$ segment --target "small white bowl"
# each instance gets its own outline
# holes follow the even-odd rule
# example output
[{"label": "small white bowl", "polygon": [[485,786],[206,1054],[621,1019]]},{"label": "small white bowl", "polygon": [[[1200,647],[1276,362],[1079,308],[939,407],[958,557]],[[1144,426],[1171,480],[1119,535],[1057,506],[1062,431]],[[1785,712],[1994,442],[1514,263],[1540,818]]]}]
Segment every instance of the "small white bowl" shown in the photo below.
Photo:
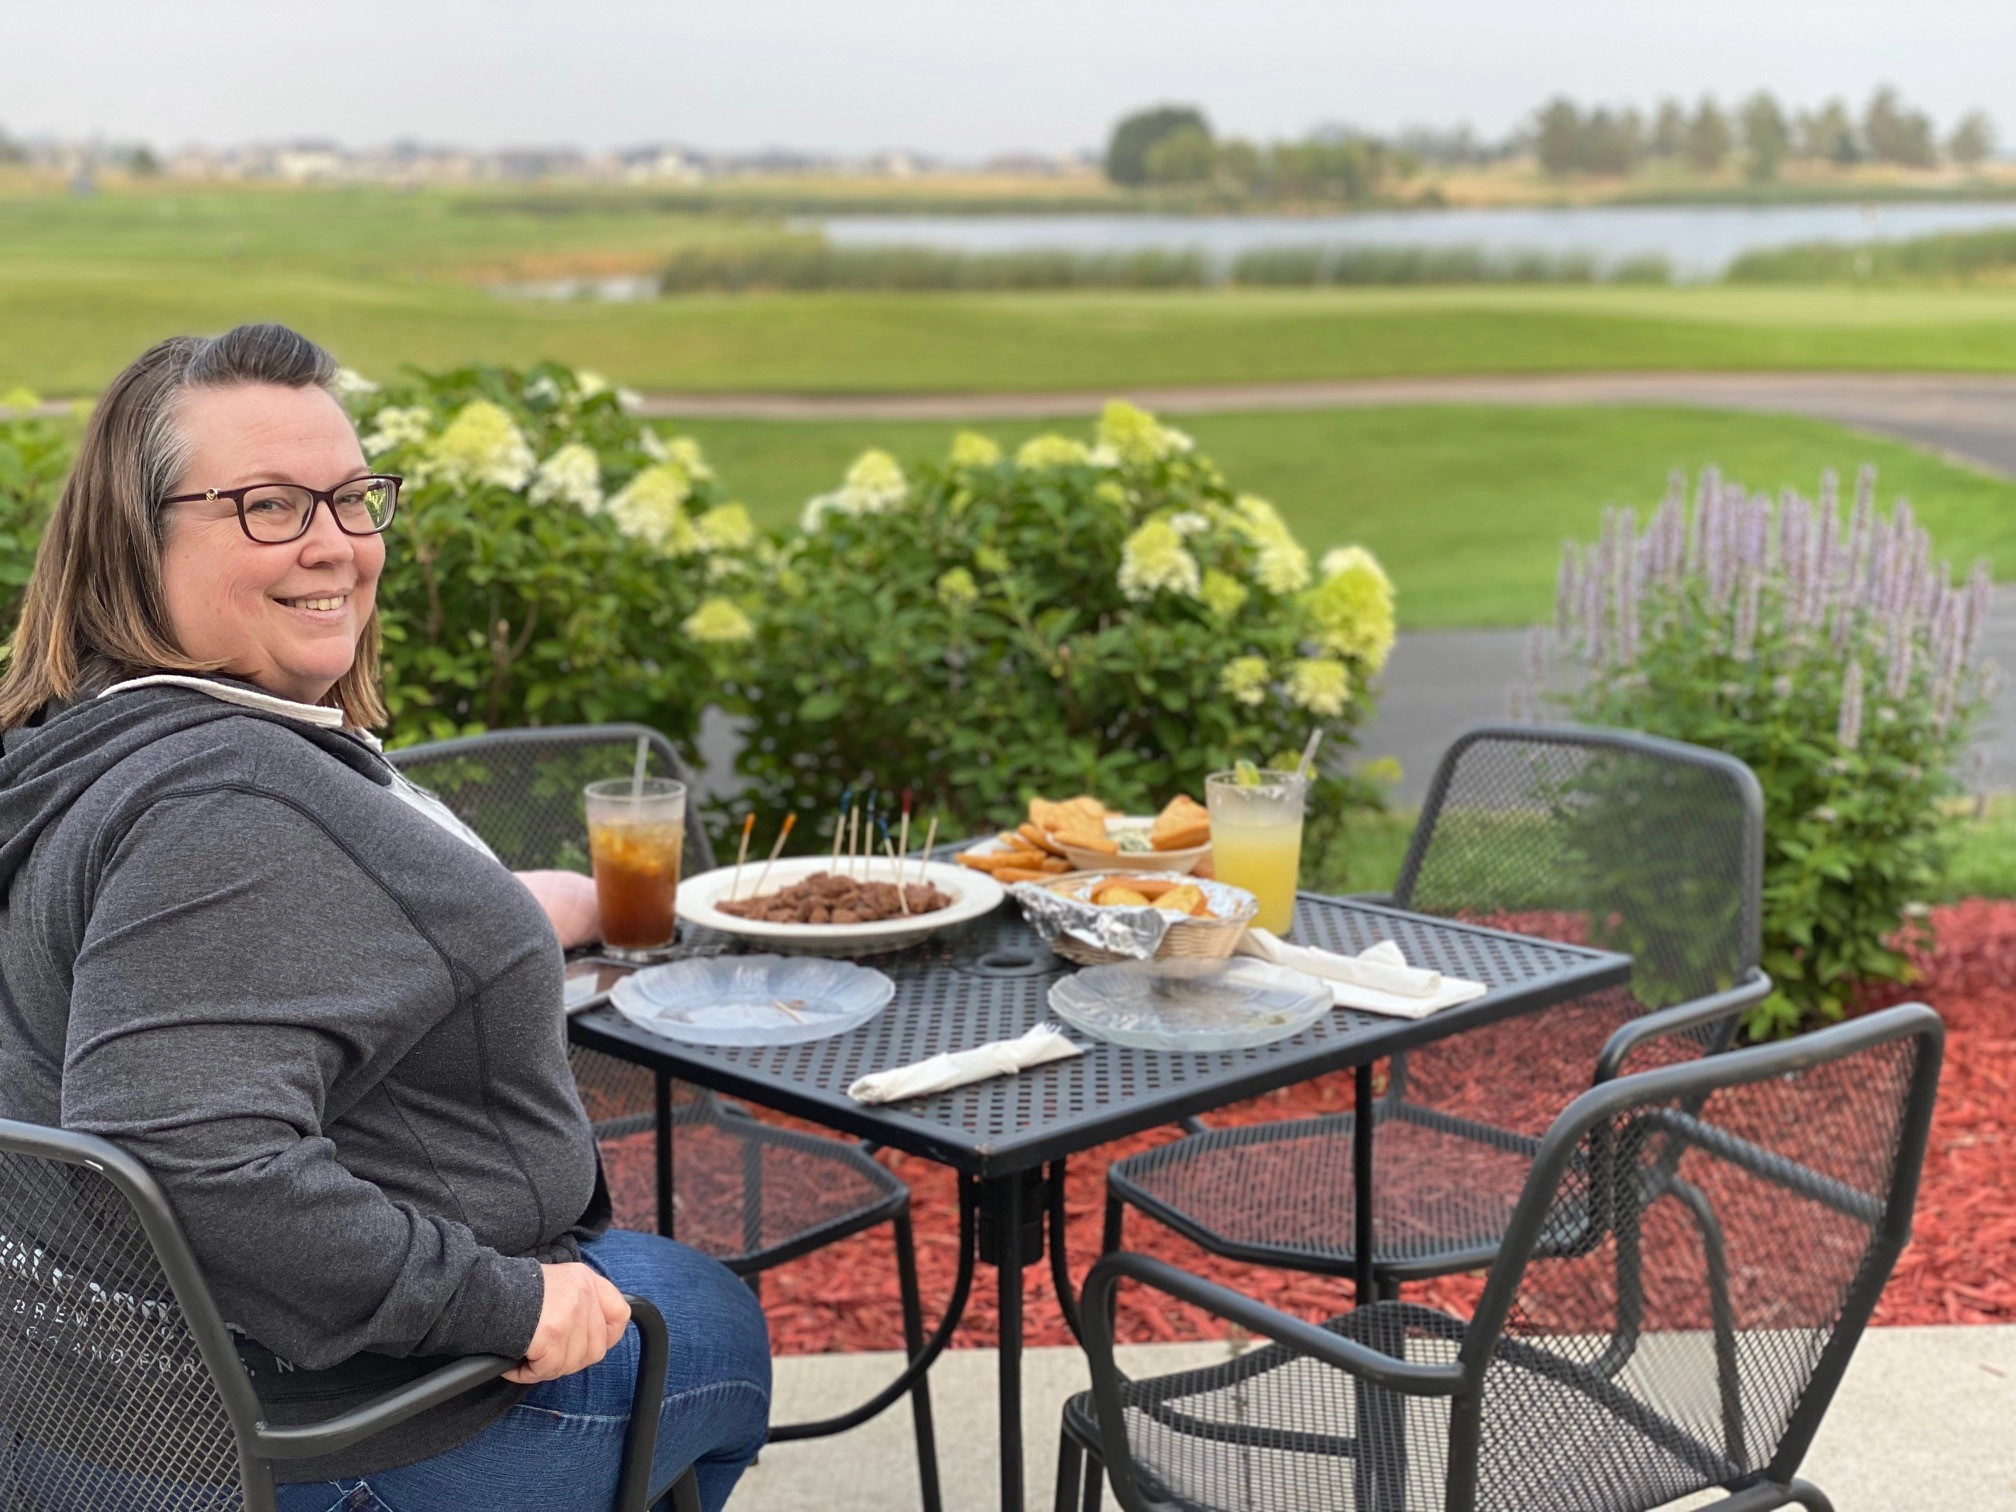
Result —
[{"label": "small white bowl", "polygon": [[[1060,839],[1058,843],[1075,870],[1150,871],[1189,874],[1211,851],[1211,844],[1170,851],[1108,852],[1076,846]],[[1108,819],[1105,825],[1110,837],[1132,828],[1146,833],[1154,823],[1153,817],[1123,817]]]}]

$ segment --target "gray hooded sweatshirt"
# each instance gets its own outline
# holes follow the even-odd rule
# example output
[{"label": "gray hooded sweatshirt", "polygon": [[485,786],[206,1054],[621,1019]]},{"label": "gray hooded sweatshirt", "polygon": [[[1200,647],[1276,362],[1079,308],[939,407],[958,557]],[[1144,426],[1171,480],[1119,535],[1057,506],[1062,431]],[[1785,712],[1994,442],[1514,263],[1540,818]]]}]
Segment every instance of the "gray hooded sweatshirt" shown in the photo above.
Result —
[{"label": "gray hooded sweatshirt", "polygon": [[[541,1262],[572,1260],[609,1217],[594,1141],[567,1067],[560,948],[537,902],[501,865],[401,799],[386,761],[355,735],[161,685],[85,699],[0,739],[0,1115],[104,1136],[139,1157],[167,1191],[273,1422],[327,1418],[458,1355],[524,1353],[541,1312]],[[407,1464],[462,1443],[507,1411],[524,1389],[500,1382],[336,1456],[282,1467],[285,1480],[321,1479]]]}]

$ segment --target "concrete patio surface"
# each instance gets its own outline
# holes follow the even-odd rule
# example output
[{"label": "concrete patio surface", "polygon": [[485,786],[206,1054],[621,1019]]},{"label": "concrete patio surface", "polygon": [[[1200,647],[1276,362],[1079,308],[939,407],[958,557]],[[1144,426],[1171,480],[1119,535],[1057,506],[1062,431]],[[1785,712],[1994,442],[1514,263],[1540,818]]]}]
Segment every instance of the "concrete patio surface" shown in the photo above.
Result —
[{"label": "concrete patio surface", "polygon": [[[1802,1473],[1831,1495],[1839,1512],[1999,1512],[2016,1507],[2016,1327],[1873,1329],[1866,1335]],[[909,1411],[902,1405],[849,1436],[776,1446],[748,1473],[731,1502],[732,1512],[906,1512],[920,1506]],[[931,1372],[947,1512],[982,1512],[998,1505],[994,1350],[951,1350]],[[1061,1402],[1089,1381],[1076,1349],[1048,1348],[1024,1352],[1027,1509],[1051,1508]],[[785,1421],[833,1412],[868,1395],[894,1372],[898,1358],[891,1353],[786,1357],[777,1361],[777,1419]],[[1157,1374],[1224,1360],[1229,1344],[1131,1346],[1120,1351],[1124,1369],[1135,1375]],[[1676,1509],[1713,1506],[1711,1495],[1673,1504]]]}]

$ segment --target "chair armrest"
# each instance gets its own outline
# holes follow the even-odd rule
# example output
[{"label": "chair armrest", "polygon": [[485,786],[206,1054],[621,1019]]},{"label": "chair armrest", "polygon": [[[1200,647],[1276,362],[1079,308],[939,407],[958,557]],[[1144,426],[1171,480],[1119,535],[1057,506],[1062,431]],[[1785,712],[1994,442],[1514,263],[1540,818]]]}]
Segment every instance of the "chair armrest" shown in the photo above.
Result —
[{"label": "chair armrest", "polygon": [[1766,999],[1773,987],[1770,977],[1753,967],[1742,981],[1724,991],[1641,1016],[1620,1027],[1610,1036],[1599,1058],[1594,1080],[1598,1084],[1616,1079],[1632,1052],[1657,1039],[1730,1020]]},{"label": "chair armrest", "polygon": [[1418,1364],[1395,1358],[1276,1310],[1245,1295],[1148,1256],[1124,1251],[1102,1256],[1089,1273],[1082,1293],[1082,1309],[1096,1388],[1102,1376],[1117,1386],[1118,1373],[1113,1361],[1112,1296],[1120,1279],[1131,1279],[1177,1299],[1194,1304],[1288,1348],[1357,1377],[1409,1395],[1436,1397],[1455,1395],[1465,1384],[1464,1372],[1456,1366]]},{"label": "chair armrest", "polygon": [[519,1360],[493,1355],[481,1355],[459,1359],[374,1400],[320,1423],[274,1428],[261,1423],[255,1429],[258,1451],[274,1459],[291,1460],[338,1452],[426,1410],[451,1400],[519,1365]]}]

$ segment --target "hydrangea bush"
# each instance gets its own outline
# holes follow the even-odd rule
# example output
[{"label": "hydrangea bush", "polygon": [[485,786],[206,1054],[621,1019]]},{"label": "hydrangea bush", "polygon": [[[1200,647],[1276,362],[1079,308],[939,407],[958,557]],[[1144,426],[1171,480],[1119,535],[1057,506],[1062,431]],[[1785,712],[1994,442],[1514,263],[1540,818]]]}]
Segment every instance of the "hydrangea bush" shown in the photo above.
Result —
[{"label": "hydrangea bush", "polygon": [[[75,453],[81,430],[75,419],[23,419],[0,424],[0,642],[10,637],[40,538]],[[0,395],[0,408],[28,410],[40,403],[37,396],[23,389]]]},{"label": "hydrangea bush", "polygon": [[983,434],[961,433],[944,461],[906,469],[884,451],[863,453],[835,490],[811,500],[769,572],[756,616],[756,644],[731,675],[731,692],[752,725],[741,767],[755,804],[774,815],[795,807],[821,823],[849,788],[911,789],[944,807],[948,824],[974,832],[1016,818],[1028,794],[1089,792],[1138,810],[1181,790],[1201,795],[1204,774],[1240,758],[1291,760],[1313,728],[1324,729],[1332,756],[1311,809],[1320,822],[1373,797],[1362,780],[1344,775],[1344,757],[1394,638],[1393,587],[1369,552],[1347,546],[1315,563],[1268,503],[1236,492],[1184,434],[1123,403],[1108,405],[1092,440],[1040,435],[1009,455]]},{"label": "hydrangea bush", "polygon": [[1760,778],[1766,798],[1763,963],[1777,988],[1747,1026],[1759,1038],[1838,1018],[1858,982],[1906,978],[1899,931],[1923,925],[1919,900],[1943,859],[1940,801],[1955,789],[1954,766],[1986,684],[1980,653],[1990,595],[1985,564],[1959,587],[1902,500],[1886,516],[1875,510],[1873,470],[1865,469],[1845,521],[1832,474],[1825,475],[1817,502],[1788,492],[1780,503],[1704,472],[1690,512],[1682,479],[1642,528],[1631,510],[1608,511],[1599,541],[1565,549],[1554,630],[1540,635],[1542,684],[1547,644],[1568,673],[1568,690],[1551,695],[1578,718],[1694,742],[1742,758]]},{"label": "hydrangea bush", "polygon": [[642,719],[686,743],[717,686],[719,658],[752,634],[746,602],[763,555],[747,510],[731,501],[691,440],[663,438],[624,410],[619,393],[592,375],[545,363],[525,372],[475,366],[380,387],[349,376],[344,386],[370,464],[407,477],[379,597],[385,630],[385,681],[396,740],[411,741],[503,725]]}]

